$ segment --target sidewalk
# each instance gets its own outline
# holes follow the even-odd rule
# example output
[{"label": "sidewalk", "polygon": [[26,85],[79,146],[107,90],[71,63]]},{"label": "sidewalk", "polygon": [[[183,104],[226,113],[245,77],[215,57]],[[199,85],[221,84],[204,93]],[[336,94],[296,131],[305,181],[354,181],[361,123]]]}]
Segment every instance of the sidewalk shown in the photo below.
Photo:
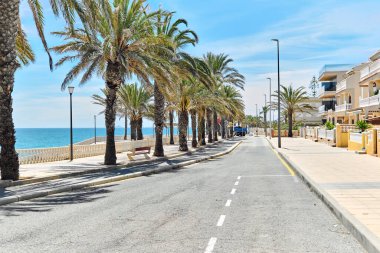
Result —
[{"label": "sidewalk", "polygon": [[[26,181],[37,180],[42,178],[66,175],[79,172],[83,173],[90,172],[94,170],[98,170],[110,168],[115,168],[114,164],[111,166],[103,165],[104,159],[104,155],[97,156],[82,158],[75,159],[72,161],[68,160],[44,163],[20,165],[20,181]],[[117,155],[117,167],[126,167],[131,165],[152,162],[153,162],[159,159],[153,156],[154,148],[151,148],[150,159],[146,159],[144,155],[138,155],[134,157],[134,161],[130,161],[127,156],[127,152],[119,153]],[[178,144],[173,145],[165,145],[164,147],[165,157],[168,158],[181,155],[188,153],[179,151],[178,150]],[[197,150],[191,147],[191,143],[190,141],[189,150],[191,152]]]},{"label": "sidewalk", "polygon": [[[325,202],[331,200],[331,204],[336,205],[336,210],[332,209],[338,217],[352,224],[344,224],[352,227],[351,232],[363,243],[358,237],[367,237],[365,239],[376,245],[375,248],[380,245],[380,158],[367,155],[359,155],[342,148],[334,148],[322,143],[317,143],[301,138],[282,138],[282,148],[278,150],[305,179],[314,188],[322,195],[321,197]],[[277,137],[270,140],[274,147],[277,147]]]}]

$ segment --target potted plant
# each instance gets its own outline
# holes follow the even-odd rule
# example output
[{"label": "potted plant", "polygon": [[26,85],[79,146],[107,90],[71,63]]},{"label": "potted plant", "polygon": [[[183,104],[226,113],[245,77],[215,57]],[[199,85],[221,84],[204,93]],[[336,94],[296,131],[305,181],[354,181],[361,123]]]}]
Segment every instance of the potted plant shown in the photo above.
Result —
[{"label": "potted plant", "polygon": [[335,126],[332,122],[329,121],[328,120],[325,124],[326,129],[328,130],[332,130],[336,127]]},{"label": "potted plant", "polygon": [[367,121],[363,120],[359,120],[359,122],[358,120],[356,124],[357,128],[361,131],[359,132],[364,132],[368,129],[372,127],[371,126]]}]

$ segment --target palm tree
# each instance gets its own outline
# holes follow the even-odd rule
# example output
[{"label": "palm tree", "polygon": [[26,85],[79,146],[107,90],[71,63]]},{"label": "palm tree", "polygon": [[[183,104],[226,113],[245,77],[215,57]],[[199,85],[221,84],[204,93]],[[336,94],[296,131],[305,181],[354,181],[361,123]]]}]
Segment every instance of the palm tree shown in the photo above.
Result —
[{"label": "palm tree", "polygon": [[[20,0],[9,0],[0,2],[0,67],[0,92],[0,144],[1,148],[0,159],[1,179],[6,180],[19,180],[19,162],[15,147],[16,140],[13,119],[13,103],[12,94],[14,86],[14,76],[17,69],[23,64],[27,64],[34,61],[34,55],[22,28],[19,14]],[[36,0],[27,2],[32,13],[38,34],[49,57],[50,67],[52,67],[52,60],[50,56],[44,34],[44,17],[42,7],[40,1]],[[76,0],[53,0],[50,1],[54,14],[58,16],[61,13],[69,23],[73,22],[74,9]]]},{"label": "palm tree", "polygon": [[[120,99],[118,99],[115,106],[116,113],[119,117],[120,118],[124,118],[124,124],[125,122],[124,129],[124,140],[127,140],[128,126],[128,111],[126,107],[122,106],[121,102],[120,104]],[[99,105],[104,108],[99,114],[104,114],[107,102],[106,104],[106,99],[107,95],[106,94],[107,90],[105,89],[100,89],[103,96],[101,95],[96,94],[92,95],[93,103],[94,104]]]},{"label": "palm tree", "polygon": [[[173,65],[182,58],[188,58],[189,56],[181,50],[187,45],[194,45],[198,42],[198,38],[195,32],[191,30],[187,29],[188,22],[183,19],[179,19],[172,22],[174,12],[168,14],[163,16],[159,16],[157,23],[157,30],[156,32],[157,36],[163,36],[171,41],[171,49],[175,55],[172,59],[172,63]],[[163,87],[169,83],[167,82],[155,79],[154,88],[155,114],[154,120],[155,124],[155,131],[156,141],[155,145],[154,156],[160,157],[164,156],[164,152],[162,138],[164,124],[165,108],[165,98],[162,90],[164,89]],[[179,29],[182,24],[186,27],[184,30]],[[175,71],[170,72],[180,72],[179,69],[174,67]],[[178,81],[177,77],[173,79]],[[173,132],[171,129],[171,135]],[[170,127],[173,129],[173,126]]]},{"label": "palm tree", "polygon": [[[288,87],[281,85],[280,97],[280,101],[281,109],[287,112],[288,128],[288,137],[294,137],[292,132],[293,128],[293,124],[294,114],[297,112],[305,112],[314,108],[308,104],[303,103],[308,99],[307,92],[304,87],[300,87],[295,89],[291,85]],[[278,94],[278,90],[274,93]],[[277,97],[278,95],[273,95]]]},{"label": "palm tree", "polygon": [[244,103],[242,97],[242,96],[239,91],[239,90],[232,86],[228,85],[223,85],[220,87],[219,94],[220,94],[219,105],[219,106],[215,108],[219,111],[222,116],[222,136],[225,136],[227,131],[226,132],[225,118],[234,119],[240,118],[244,116]]},{"label": "palm tree", "polygon": [[[244,76],[239,73],[235,68],[230,67],[230,65],[233,61],[229,56],[224,54],[220,54],[216,55],[212,53],[207,53],[203,58],[211,71],[213,82],[208,86],[211,90],[212,94],[218,97],[220,87],[226,84],[235,86],[243,89],[244,87],[245,80]],[[213,133],[214,131],[213,141],[218,141],[218,119],[217,121],[218,115],[215,106],[211,111],[213,119]]]},{"label": "palm tree", "polygon": [[263,114],[263,118],[264,122],[263,121],[264,126],[265,136],[267,136],[267,115],[270,110],[270,107],[268,106],[264,106],[263,105],[261,114]]},{"label": "palm tree", "polygon": [[152,97],[152,93],[143,86],[139,86],[135,83],[136,84],[126,84],[121,86],[118,92],[118,97],[121,105],[126,108],[129,113],[131,130],[131,140],[142,140],[143,138],[142,128],[143,118],[149,111],[149,105],[151,101]]},{"label": "palm tree", "polygon": [[97,1],[83,1],[80,7],[83,12],[79,13],[82,27],[71,29],[67,27],[65,31],[54,33],[65,39],[66,43],[53,48],[54,52],[67,54],[55,65],[59,66],[68,61],[79,61],[70,71],[62,83],[62,90],[76,77],[84,71],[79,84],[85,84],[96,73],[104,78],[106,87],[108,88],[105,113],[105,121],[107,133],[106,149],[104,162],[107,166],[116,164],[116,153],[114,135],[116,110],[115,105],[117,98],[117,92],[125,78],[137,77],[142,84],[150,84],[150,77],[155,76],[165,79],[168,70],[162,56],[171,53],[167,50],[169,43],[164,37],[154,36],[154,21],[161,12],[147,13],[148,5],[145,0],[115,0],[111,1],[101,0]]}]

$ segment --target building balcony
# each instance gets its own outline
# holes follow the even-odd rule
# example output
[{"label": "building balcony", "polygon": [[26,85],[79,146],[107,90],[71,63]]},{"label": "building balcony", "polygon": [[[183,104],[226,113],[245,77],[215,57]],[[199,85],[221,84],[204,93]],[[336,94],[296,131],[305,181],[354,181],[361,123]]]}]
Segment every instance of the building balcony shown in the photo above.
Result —
[{"label": "building balcony", "polygon": [[345,103],[341,105],[336,105],[335,108],[335,112],[344,112],[348,110],[352,109],[352,104]]},{"label": "building balcony", "polygon": [[331,98],[335,96],[336,92],[336,91],[337,90],[333,89],[326,90],[325,87],[322,86],[319,90],[318,93],[318,97],[319,99],[326,98]]},{"label": "building balcony", "polygon": [[347,89],[347,79],[345,79],[343,80],[337,84],[336,89],[336,93],[340,92]]},{"label": "building balcony", "polygon": [[319,81],[328,81],[334,79],[340,73],[344,73],[351,69],[354,66],[351,64],[335,64],[331,65],[326,65],[320,70],[319,77]]},{"label": "building balcony", "polygon": [[363,81],[368,78],[376,74],[380,73],[380,59],[379,59],[375,61],[370,63],[366,66],[360,71],[360,81]]},{"label": "building balcony", "polygon": [[372,96],[365,98],[360,98],[359,102],[359,106],[362,107],[379,106],[380,106],[380,94]]}]

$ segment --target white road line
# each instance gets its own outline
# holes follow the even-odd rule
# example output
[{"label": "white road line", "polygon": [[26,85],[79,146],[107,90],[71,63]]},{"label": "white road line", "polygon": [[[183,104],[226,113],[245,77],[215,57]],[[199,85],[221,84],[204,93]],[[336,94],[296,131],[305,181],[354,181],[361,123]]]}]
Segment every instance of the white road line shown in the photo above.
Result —
[{"label": "white road line", "polygon": [[230,207],[232,200],[229,199],[229,201],[228,199],[225,205],[226,207]]},{"label": "white road line", "polygon": [[239,181],[236,181],[234,185],[237,186],[239,183]]},{"label": "white road line", "polygon": [[222,226],[225,220],[226,216],[227,215],[221,215],[217,223],[218,228],[219,227]]},{"label": "white road line", "polygon": [[234,188],[231,190],[231,194],[234,195],[236,191],[236,189]]},{"label": "white road line", "polygon": [[212,253],[213,250],[216,243],[217,239],[216,237],[211,237],[209,241],[206,249],[204,253]]},{"label": "white road line", "polygon": [[239,176],[238,175],[237,180],[240,180],[241,178],[241,176]]}]

